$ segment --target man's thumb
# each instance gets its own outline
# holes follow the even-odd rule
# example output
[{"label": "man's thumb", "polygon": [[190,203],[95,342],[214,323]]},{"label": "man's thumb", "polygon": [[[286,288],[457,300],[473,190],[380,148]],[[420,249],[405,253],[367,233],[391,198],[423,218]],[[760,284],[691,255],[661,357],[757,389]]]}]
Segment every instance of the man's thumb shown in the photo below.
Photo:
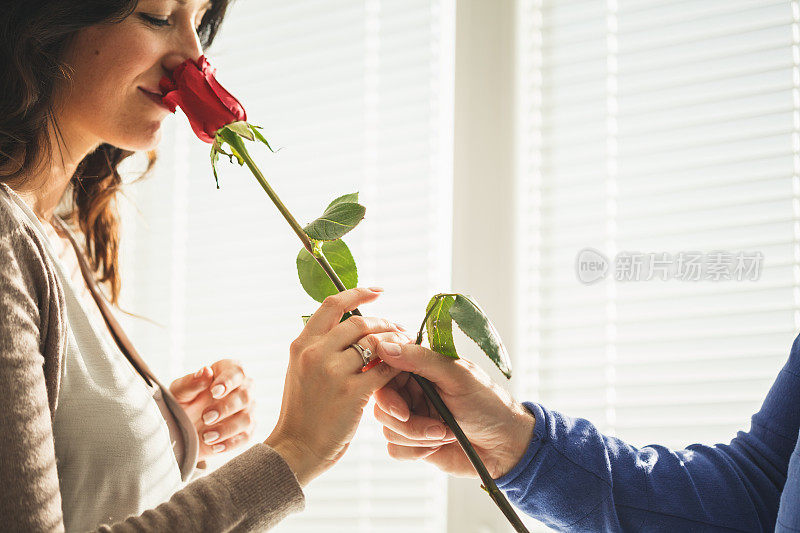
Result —
[{"label": "man's thumb", "polygon": [[468,372],[452,359],[415,344],[406,344],[402,345],[388,342],[380,342],[378,346],[378,354],[385,364],[402,371],[411,372],[424,377],[441,387],[449,390],[458,386]]},{"label": "man's thumb", "polygon": [[182,403],[188,403],[192,401],[202,392],[207,389],[213,377],[213,373],[212,369],[206,366],[197,372],[182,377],[174,381],[170,386],[170,392],[175,396],[176,400]]}]

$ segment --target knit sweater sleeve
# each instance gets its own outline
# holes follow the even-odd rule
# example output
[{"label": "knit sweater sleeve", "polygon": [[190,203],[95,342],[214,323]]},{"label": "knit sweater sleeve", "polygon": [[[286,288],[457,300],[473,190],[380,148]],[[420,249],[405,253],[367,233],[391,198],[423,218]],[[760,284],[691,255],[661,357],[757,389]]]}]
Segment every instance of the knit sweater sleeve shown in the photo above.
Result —
[{"label": "knit sweater sleeve", "polygon": [[570,531],[774,531],[782,492],[787,481],[790,462],[800,427],[800,342],[800,336],[795,341],[788,360],[769,392],[759,412],[753,415],[749,432],[740,431],[729,444],[706,445],[694,444],[682,450],[672,450],[658,444],[637,448],[619,439],[603,435],[587,420],[568,417],[535,403],[525,402],[526,407],[536,416],[534,435],[523,458],[508,474],[497,480],[497,486],[507,492],[510,500],[528,514],[559,530]]},{"label": "knit sweater sleeve", "polygon": [[46,325],[50,295],[46,292],[48,276],[39,250],[20,228],[0,232],[0,429],[0,523],[14,531],[50,531],[63,529],[61,514],[61,500],[53,440],[50,398],[54,407],[53,391],[49,395],[45,377],[45,360],[40,348],[41,333]]},{"label": "knit sweater sleeve", "polygon": [[118,533],[160,531],[260,531],[273,526],[288,515],[304,508],[304,496],[294,474],[279,454],[267,445],[262,443],[254,446],[208,475],[197,479],[173,495],[171,499],[155,508],[116,524],[102,526],[98,531]]},{"label": "knit sweater sleeve", "polygon": [[[52,272],[48,273],[44,251],[24,228],[0,224],[0,429],[0,521],[6,529],[16,531],[64,531],[53,432],[52,413],[55,408],[55,400],[58,362],[47,361],[56,357],[43,353],[44,339],[53,333],[47,330],[62,325],[53,323],[53,310],[57,305],[59,296],[53,293]],[[294,474],[280,455],[266,444],[257,444],[213,472],[188,484],[160,506],[117,523],[99,526],[98,531],[124,532],[141,531],[242,531],[262,530],[272,526],[289,514],[304,509],[304,495]]]}]

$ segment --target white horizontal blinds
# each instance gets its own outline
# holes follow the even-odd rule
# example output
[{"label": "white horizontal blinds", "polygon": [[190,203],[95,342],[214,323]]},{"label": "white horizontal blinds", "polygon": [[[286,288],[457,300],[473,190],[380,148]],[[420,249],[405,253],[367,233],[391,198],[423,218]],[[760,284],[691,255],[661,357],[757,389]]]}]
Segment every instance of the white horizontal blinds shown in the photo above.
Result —
[{"label": "white horizontal blinds", "polygon": [[[526,391],[550,407],[592,420],[603,430],[639,444],[658,442],[676,446],[696,442],[724,442],[749,425],[749,416],[757,410],[797,334],[797,217],[793,141],[793,89],[792,6],[784,2],[726,0],[700,2],[626,1],[530,2],[524,16],[541,21],[541,61],[526,76],[540,80],[541,99],[531,113],[541,115],[522,135],[540,141],[521,159],[526,194],[542,204],[539,214],[522,214],[527,234],[540,235],[523,256],[523,275],[540,279],[529,287],[523,318],[523,326],[540,338],[528,347],[528,378],[538,377],[538,389]],[[604,281],[588,286],[577,281],[575,259],[583,247],[594,247],[613,260],[617,252],[668,253],[674,261],[679,252],[697,251],[707,255],[717,251],[762,253],[764,258],[759,281],[716,281],[702,280]]]},{"label": "white horizontal blinds", "polygon": [[[313,219],[337,195],[359,190],[368,213],[365,222],[346,239],[358,263],[361,286],[382,285],[387,291],[380,304],[362,308],[363,313],[383,315],[413,328],[421,320],[428,297],[448,284],[446,262],[449,233],[440,220],[449,206],[438,202],[437,192],[451,188],[451,176],[439,172],[448,153],[439,140],[442,129],[440,92],[453,80],[440,54],[444,15],[438,1],[393,2],[342,0],[285,2],[248,0],[235,3],[209,55],[223,84],[241,99],[253,124],[261,125],[277,154],[247,143],[263,172],[301,223]],[[177,164],[159,168],[159,175],[140,189],[139,203],[159,212],[146,218],[151,232],[137,227],[136,248],[142,270],[135,275],[142,299],[135,299],[137,312],[157,310],[172,327],[162,333],[160,346],[151,346],[148,358],[176,358],[187,371],[225,356],[241,359],[255,379],[258,397],[256,439],[263,440],[277,421],[290,342],[301,332],[301,315],[312,313],[319,306],[301,291],[294,263],[300,244],[249,172],[222,159],[219,164],[221,190],[216,190],[208,159],[209,146],[192,138],[183,116],[177,116],[179,140],[162,146],[162,152],[173,151],[186,168],[180,177],[172,174]],[[402,463],[390,459],[370,405],[353,444],[339,464],[308,487],[306,511],[282,523],[275,531],[442,531],[444,527],[444,478],[428,465]],[[164,271],[174,274],[157,295],[145,289],[151,278],[158,279]]]}]

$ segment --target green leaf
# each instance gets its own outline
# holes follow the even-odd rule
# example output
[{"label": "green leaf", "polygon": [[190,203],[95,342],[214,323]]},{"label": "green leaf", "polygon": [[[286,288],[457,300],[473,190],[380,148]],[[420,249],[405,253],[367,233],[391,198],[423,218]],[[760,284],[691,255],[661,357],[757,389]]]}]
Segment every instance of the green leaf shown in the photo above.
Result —
[{"label": "green leaf", "polygon": [[[302,249],[297,257],[298,276],[305,291],[318,302],[322,302],[325,298],[338,292],[332,281],[327,276],[322,268],[308,250]],[[341,240],[327,241],[322,244],[322,251],[334,270],[339,276],[346,288],[350,289],[356,287],[358,280],[357,268],[353,257],[347,245]]]},{"label": "green leaf", "polygon": [[271,152],[276,153],[271,147],[269,143],[263,135],[257,130],[262,128],[251,124],[247,124],[250,128],[256,139],[266,145]]},{"label": "green leaf", "polygon": [[220,189],[216,167],[216,163],[219,158],[219,151],[217,143],[215,142],[212,147],[210,156],[211,160],[212,171],[214,176],[217,189]]},{"label": "green leaf", "polygon": [[426,309],[427,316],[426,325],[427,335],[431,350],[454,359],[460,358],[457,353],[452,334],[452,319],[449,311],[455,300],[453,296],[445,295],[436,295],[430,301]]},{"label": "green leaf", "polygon": [[358,203],[359,195],[358,191],[353,193],[345,194],[335,199],[327,206],[326,210],[331,208],[339,204],[346,203]]},{"label": "green leaf", "polygon": [[305,233],[312,239],[323,241],[332,241],[341,238],[350,231],[365,217],[366,208],[356,202],[358,193],[352,193],[338,198],[331,202],[322,215],[304,228]]},{"label": "green leaf", "polygon": [[254,135],[247,122],[243,121],[238,121],[226,125],[225,127],[242,137],[252,141],[254,140]]},{"label": "green leaf", "polygon": [[475,341],[482,350],[494,363],[507,378],[511,378],[511,367],[510,358],[497,330],[481,307],[470,296],[458,294],[449,310],[449,314],[463,332],[474,341]]}]

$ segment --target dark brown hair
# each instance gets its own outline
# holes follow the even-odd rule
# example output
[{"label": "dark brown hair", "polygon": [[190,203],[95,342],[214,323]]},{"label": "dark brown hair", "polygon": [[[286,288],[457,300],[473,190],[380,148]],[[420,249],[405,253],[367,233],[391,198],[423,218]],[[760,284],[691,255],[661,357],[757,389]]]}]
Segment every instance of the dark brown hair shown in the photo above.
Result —
[{"label": "dark brown hair", "polygon": [[[78,30],[97,24],[121,22],[135,10],[139,0],[12,0],[4,5],[0,23],[0,162],[0,180],[13,188],[22,184],[34,188],[27,181],[40,170],[50,164],[53,150],[48,127],[59,133],[53,112],[56,88],[71,81],[70,70],[63,57]],[[119,217],[116,200],[123,183],[116,167],[134,152],[102,144],[81,161],[71,179],[72,209],[63,218],[84,233],[86,251],[99,283],[108,285],[110,302],[117,305],[121,288],[119,269]],[[204,49],[211,45],[223,19],[230,0],[212,0],[212,5],[202,19],[199,33],[200,41]],[[155,163],[156,152],[148,152],[148,167],[138,179],[147,176]]]}]

